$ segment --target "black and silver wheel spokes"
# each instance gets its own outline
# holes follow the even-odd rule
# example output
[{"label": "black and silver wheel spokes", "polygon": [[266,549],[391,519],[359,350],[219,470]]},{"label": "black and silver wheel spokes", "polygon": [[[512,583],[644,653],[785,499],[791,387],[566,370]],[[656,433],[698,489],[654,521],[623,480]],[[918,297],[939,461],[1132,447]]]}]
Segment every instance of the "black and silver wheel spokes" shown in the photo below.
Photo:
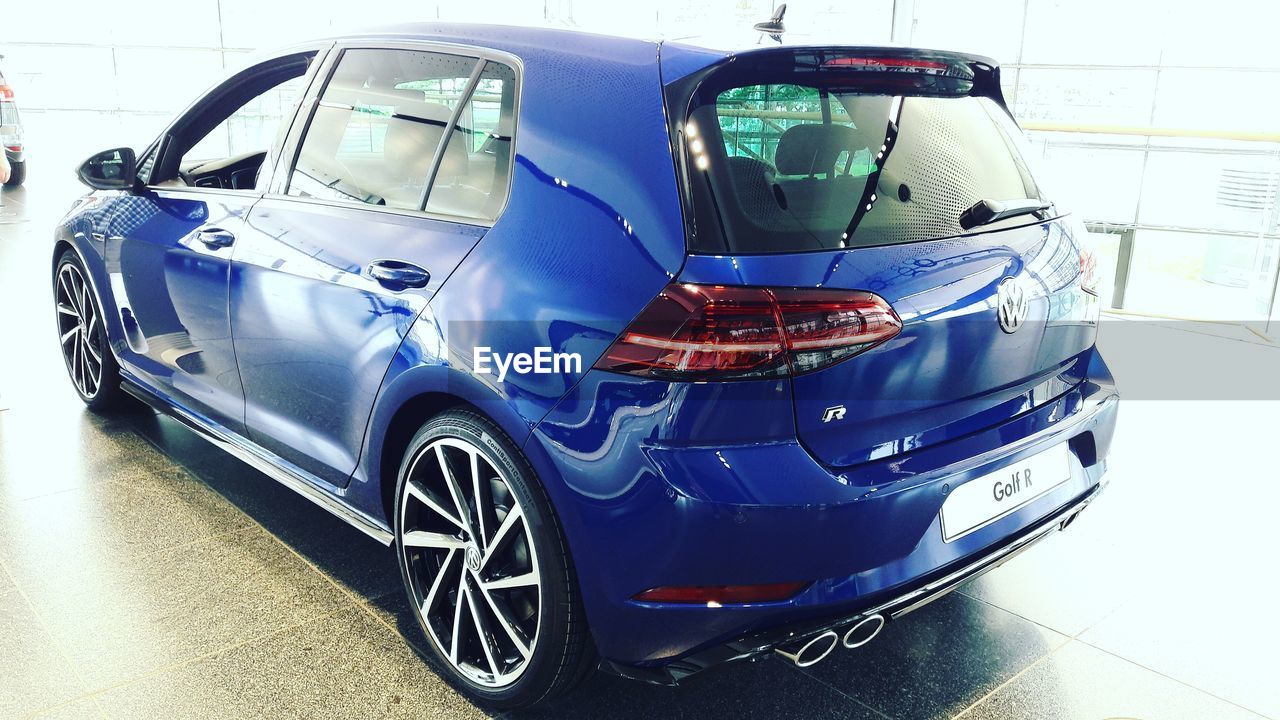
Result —
[{"label": "black and silver wheel spokes", "polygon": [[401,547],[415,604],[431,637],[454,668],[473,681],[489,687],[503,687],[515,681],[525,669],[535,647],[541,607],[541,586],[538,562],[526,516],[507,479],[473,444],[457,438],[439,438],[422,449],[410,465],[401,500]]},{"label": "black and silver wheel spokes", "polygon": [[59,335],[62,351],[71,379],[81,394],[88,398],[93,398],[99,390],[103,372],[102,355],[105,349],[100,344],[99,318],[83,275],[73,264],[67,263],[59,269],[56,282],[56,303]]}]

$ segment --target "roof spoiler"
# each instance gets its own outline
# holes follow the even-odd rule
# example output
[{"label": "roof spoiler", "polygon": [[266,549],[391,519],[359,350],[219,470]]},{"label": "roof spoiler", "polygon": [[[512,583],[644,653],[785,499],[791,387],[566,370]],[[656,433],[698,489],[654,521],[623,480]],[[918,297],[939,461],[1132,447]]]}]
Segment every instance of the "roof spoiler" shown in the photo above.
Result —
[{"label": "roof spoiler", "polygon": [[822,45],[767,45],[723,55],[714,62],[668,83],[668,91],[676,90],[675,96],[686,96],[706,78],[720,69],[732,65],[744,66],[759,65],[763,77],[769,74],[772,58],[786,59],[786,65],[779,64],[776,69],[781,72],[826,69],[855,74],[867,73],[869,78],[875,74],[931,76],[948,79],[965,87],[963,94],[988,97],[1008,109],[1001,86],[999,65],[993,59],[981,55],[951,51],[888,46]]}]

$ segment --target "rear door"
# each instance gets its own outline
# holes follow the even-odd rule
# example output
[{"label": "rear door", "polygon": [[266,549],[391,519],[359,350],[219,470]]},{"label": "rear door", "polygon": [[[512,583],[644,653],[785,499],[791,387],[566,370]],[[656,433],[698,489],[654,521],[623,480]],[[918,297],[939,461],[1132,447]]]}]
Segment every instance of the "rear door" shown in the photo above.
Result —
[{"label": "rear door", "polygon": [[287,461],[333,485],[343,486],[356,466],[372,404],[390,361],[420,311],[485,232],[505,202],[510,168],[511,133],[496,130],[513,126],[516,86],[514,62],[483,53],[409,45],[374,47],[351,44],[339,47],[309,103],[309,121],[296,134],[274,190],[251,210],[245,234],[236,245],[230,287],[230,308],[238,365],[246,396],[246,424],[250,439]]},{"label": "rear door", "polygon": [[953,55],[836,49],[752,53],[702,77],[688,93],[690,110],[682,136],[693,211],[693,251],[681,280],[763,286],[872,291],[890,303],[904,323],[900,334],[882,345],[845,361],[808,368],[801,353],[792,369],[797,432],[814,455],[831,466],[846,466],[895,455],[989,427],[1065,393],[1080,377],[1095,336],[1097,299],[1085,289],[1078,225],[1055,208],[1029,171],[1018,129],[1002,105],[995,68],[987,61]]}]

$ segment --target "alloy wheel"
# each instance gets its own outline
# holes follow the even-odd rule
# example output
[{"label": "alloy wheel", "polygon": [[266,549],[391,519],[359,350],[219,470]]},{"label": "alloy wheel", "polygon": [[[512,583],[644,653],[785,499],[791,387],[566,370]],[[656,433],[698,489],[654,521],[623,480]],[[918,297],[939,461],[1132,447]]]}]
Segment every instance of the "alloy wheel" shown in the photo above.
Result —
[{"label": "alloy wheel", "polygon": [[104,349],[101,344],[100,320],[84,276],[73,263],[63,263],[58,272],[56,286],[56,303],[60,343],[64,359],[75,387],[85,398],[92,399],[98,394],[102,381]]},{"label": "alloy wheel", "polygon": [[456,437],[441,437],[424,446],[413,459],[401,484],[399,545],[409,581],[411,598],[421,623],[445,660],[463,677],[486,688],[503,688],[517,681],[528,666],[536,647],[542,608],[542,584],[536,551],[527,519],[508,478],[477,446]]}]

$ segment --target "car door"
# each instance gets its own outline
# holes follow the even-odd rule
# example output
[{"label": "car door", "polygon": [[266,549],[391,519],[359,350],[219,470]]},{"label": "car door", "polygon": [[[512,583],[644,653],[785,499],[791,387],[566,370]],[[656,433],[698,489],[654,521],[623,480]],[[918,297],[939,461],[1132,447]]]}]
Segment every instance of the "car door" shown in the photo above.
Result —
[{"label": "car door", "polygon": [[340,45],[326,64],[324,88],[307,99],[307,123],[298,123],[287,151],[292,157],[267,196],[253,208],[235,248],[230,287],[230,313],[239,371],[246,395],[245,429],[256,444],[332,486],[344,486],[355,468],[372,405],[384,375],[405,334],[435,292],[486,231],[505,200],[510,169],[511,134],[494,132],[501,121],[510,126],[516,94],[514,63],[483,51],[438,50],[410,44],[389,46]]},{"label": "car door", "polygon": [[125,369],[168,400],[235,432],[243,432],[243,396],[230,329],[227,291],[233,247],[253,206],[270,180],[269,166],[297,109],[296,101],[316,50],[310,49],[266,61],[239,73],[206,95],[166,130],[160,141],[143,158],[145,188],[112,200],[103,210],[102,240],[113,294],[124,330],[126,349],[119,357]]}]

